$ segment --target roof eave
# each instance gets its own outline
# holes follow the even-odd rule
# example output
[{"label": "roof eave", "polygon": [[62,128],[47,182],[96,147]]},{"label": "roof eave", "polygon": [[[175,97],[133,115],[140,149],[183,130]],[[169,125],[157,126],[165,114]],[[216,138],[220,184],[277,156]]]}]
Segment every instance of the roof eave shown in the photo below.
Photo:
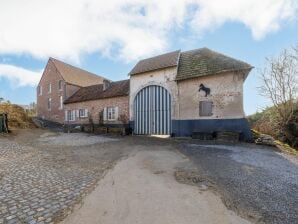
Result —
[{"label": "roof eave", "polygon": [[66,105],[69,104],[78,103],[90,101],[101,100],[112,98],[127,96],[129,96],[129,94],[120,94],[122,95],[118,95],[109,97],[104,97],[91,99],[79,100],[74,101],[70,102],[66,102],[69,100],[64,101],[64,103],[62,103]]}]

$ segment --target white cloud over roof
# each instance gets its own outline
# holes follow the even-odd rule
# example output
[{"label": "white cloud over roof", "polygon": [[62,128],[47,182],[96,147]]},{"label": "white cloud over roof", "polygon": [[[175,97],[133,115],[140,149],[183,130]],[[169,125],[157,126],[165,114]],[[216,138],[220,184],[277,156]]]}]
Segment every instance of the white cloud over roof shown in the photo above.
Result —
[{"label": "white cloud over roof", "polygon": [[53,0],[49,1],[39,0],[28,0],[24,1],[14,0],[0,0],[0,54],[29,54],[36,58],[46,58],[51,56],[78,62],[82,55],[97,52],[107,57],[111,57],[124,61],[131,61],[165,51],[171,42],[172,31],[188,27],[192,34],[202,36],[206,32],[213,30],[228,22],[235,22],[243,24],[250,29],[254,38],[259,39],[263,38],[270,33],[279,30],[283,24],[295,19],[298,5],[296,0],[183,0],[111,0],[107,1],[89,0]]}]

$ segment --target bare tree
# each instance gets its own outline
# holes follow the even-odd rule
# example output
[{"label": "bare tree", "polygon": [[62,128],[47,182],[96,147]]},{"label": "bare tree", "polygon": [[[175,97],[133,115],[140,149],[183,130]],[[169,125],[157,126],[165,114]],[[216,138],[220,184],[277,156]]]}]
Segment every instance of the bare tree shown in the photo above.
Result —
[{"label": "bare tree", "polygon": [[277,57],[267,58],[266,60],[267,62],[265,68],[261,71],[261,75],[262,85],[260,88],[262,95],[270,99],[273,104],[277,114],[278,120],[277,124],[283,134],[285,134],[285,129],[286,127],[293,117],[294,112],[297,107],[298,73],[298,46],[288,50],[283,50]]}]

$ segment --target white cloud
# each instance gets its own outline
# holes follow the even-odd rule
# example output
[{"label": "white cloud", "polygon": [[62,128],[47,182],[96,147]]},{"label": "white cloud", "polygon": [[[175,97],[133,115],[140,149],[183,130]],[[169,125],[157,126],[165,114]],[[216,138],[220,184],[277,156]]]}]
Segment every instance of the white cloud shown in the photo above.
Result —
[{"label": "white cloud", "polygon": [[293,20],[297,18],[297,14],[298,4],[297,0],[241,0],[243,1],[235,0],[227,0],[223,1],[217,0],[194,0],[200,7],[195,13],[192,19],[192,28],[200,32],[215,29],[227,22],[233,21],[242,23],[250,29],[254,38],[259,39],[263,38],[270,33],[279,30],[285,22]]},{"label": "white cloud", "polygon": [[12,83],[14,87],[29,86],[33,86],[37,85],[41,77],[42,73],[42,71],[35,72],[19,67],[13,65],[5,64],[0,64],[0,79],[3,78],[8,79]]},{"label": "white cloud", "polygon": [[136,59],[165,51],[171,42],[170,37],[172,30],[187,26],[195,33],[201,36],[207,31],[215,29],[230,21],[242,23],[250,29],[254,38],[259,39],[264,37],[271,32],[279,30],[284,23],[295,18],[298,5],[296,0],[184,0],[111,0],[107,1],[91,0],[29,0],[25,1],[13,0],[0,0],[0,54],[28,54],[38,58],[57,57],[78,62],[83,54],[99,52],[105,56],[127,61],[131,61]]}]

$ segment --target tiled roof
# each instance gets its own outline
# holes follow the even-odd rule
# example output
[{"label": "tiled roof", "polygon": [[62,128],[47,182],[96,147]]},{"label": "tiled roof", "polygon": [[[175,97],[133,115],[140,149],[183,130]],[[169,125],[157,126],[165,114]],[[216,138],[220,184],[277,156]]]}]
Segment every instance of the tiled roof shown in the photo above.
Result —
[{"label": "tiled roof", "polygon": [[123,96],[128,96],[129,94],[129,80],[125,80],[121,81],[111,82],[106,90],[103,90],[103,84],[96,85],[85,87],[80,89],[70,97],[64,102],[66,104],[79,102],[86,101],[102,99]]},{"label": "tiled roof", "polygon": [[102,77],[89,72],[73,66],[53,58],[48,59],[51,60],[63,78],[67,83],[83,87],[103,83],[104,78]]},{"label": "tiled roof", "polygon": [[157,56],[139,61],[131,71],[129,74],[130,75],[135,75],[141,73],[155,70],[170,67],[177,66],[179,58],[180,50],[176,51]]},{"label": "tiled roof", "polygon": [[252,66],[244,62],[232,58],[216,52],[206,48],[199,49],[183,52],[180,55],[177,75],[175,80],[182,80],[197,77],[216,74],[224,72],[232,71],[249,70],[253,68]]}]

